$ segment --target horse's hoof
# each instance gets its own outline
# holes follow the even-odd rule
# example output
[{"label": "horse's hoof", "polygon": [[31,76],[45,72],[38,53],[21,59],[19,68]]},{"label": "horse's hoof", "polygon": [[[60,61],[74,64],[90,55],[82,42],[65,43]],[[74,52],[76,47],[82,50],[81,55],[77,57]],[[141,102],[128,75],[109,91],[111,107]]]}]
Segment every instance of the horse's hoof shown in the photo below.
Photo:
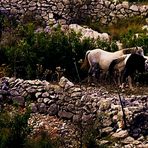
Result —
[{"label": "horse's hoof", "polygon": [[121,90],[125,88],[123,87],[125,86],[121,85],[119,87]]},{"label": "horse's hoof", "polygon": [[96,86],[95,83],[91,83],[92,88],[93,87]]},{"label": "horse's hoof", "polygon": [[134,88],[130,88],[131,91],[134,91],[136,89]]},{"label": "horse's hoof", "polygon": [[121,89],[121,92],[125,92],[125,89]]}]

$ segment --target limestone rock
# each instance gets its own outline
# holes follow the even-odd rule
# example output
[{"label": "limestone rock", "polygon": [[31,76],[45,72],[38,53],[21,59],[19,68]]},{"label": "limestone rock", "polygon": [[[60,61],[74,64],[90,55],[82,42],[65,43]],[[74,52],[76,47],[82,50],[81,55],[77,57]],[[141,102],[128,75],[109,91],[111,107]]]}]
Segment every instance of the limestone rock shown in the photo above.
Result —
[{"label": "limestone rock", "polygon": [[58,113],[58,116],[61,118],[71,119],[73,116],[74,115],[70,112],[68,112],[64,110],[60,110]]},{"label": "limestone rock", "polygon": [[73,87],[75,85],[73,83],[68,80],[68,79],[63,76],[62,76],[60,80],[59,85],[63,88],[67,90],[69,88]]},{"label": "limestone rock", "polygon": [[128,131],[126,130],[122,130],[118,132],[117,132],[112,135],[113,138],[122,139],[127,137],[128,135]]},{"label": "limestone rock", "polygon": [[100,102],[99,108],[101,111],[108,110],[109,109],[111,105],[111,101],[109,100],[103,100],[103,98]]},{"label": "limestone rock", "polygon": [[49,115],[57,115],[59,109],[57,105],[55,104],[51,104],[48,109],[47,111]]}]

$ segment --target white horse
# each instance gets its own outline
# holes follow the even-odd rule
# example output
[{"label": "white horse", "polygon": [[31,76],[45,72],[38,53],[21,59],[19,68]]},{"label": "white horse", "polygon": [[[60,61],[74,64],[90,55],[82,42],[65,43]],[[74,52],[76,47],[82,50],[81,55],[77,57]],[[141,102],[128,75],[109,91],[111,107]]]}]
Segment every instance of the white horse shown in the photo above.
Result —
[{"label": "white horse", "polygon": [[126,48],[115,52],[111,52],[105,51],[101,49],[96,49],[90,50],[86,52],[84,61],[81,67],[81,69],[86,69],[84,68],[89,67],[91,68],[92,64],[97,63],[99,64],[101,70],[102,69],[105,73],[108,69],[110,64],[113,60],[118,58],[129,53],[138,53],[142,55],[144,55],[143,49],[140,47],[135,47],[131,48]]},{"label": "white horse", "polygon": [[126,54],[131,53],[140,53],[142,56],[143,54],[144,53],[142,48],[140,47],[134,47],[132,48],[126,48],[115,52],[111,52],[105,51],[101,49],[96,49],[90,50],[86,52],[84,61],[81,67],[81,69],[89,69],[88,72],[92,71],[92,70],[94,63],[97,63],[98,64],[100,69],[103,73],[104,75],[108,70],[109,66],[113,60],[114,60]]}]

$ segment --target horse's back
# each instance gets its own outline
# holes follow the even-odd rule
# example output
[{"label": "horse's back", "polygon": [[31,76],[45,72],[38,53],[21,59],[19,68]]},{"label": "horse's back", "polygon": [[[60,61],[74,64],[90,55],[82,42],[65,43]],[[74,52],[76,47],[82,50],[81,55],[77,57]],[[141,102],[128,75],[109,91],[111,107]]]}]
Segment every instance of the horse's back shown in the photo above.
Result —
[{"label": "horse's back", "polygon": [[114,52],[110,52],[100,49],[93,49],[93,51],[92,49],[88,55],[88,60],[91,66],[93,62],[94,63],[99,63],[101,69],[105,70],[106,71],[108,70],[109,66],[112,61],[112,60],[116,59],[121,56],[123,55],[123,51],[122,50]]}]

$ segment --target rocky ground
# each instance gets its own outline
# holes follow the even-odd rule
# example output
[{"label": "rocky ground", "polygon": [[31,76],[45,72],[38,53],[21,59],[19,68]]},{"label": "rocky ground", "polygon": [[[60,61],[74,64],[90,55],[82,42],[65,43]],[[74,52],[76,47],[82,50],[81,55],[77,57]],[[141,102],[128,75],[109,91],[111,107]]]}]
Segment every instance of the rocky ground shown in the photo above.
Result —
[{"label": "rocky ground", "polygon": [[[103,84],[97,86],[75,85],[71,82],[66,79],[57,84],[52,84],[46,81],[34,80],[27,80],[7,78],[10,87],[6,90],[2,87],[3,88],[0,92],[1,107],[2,107],[4,94],[7,99],[17,102],[21,107],[30,106],[32,111],[31,116],[28,123],[33,126],[33,130],[32,135],[36,135],[38,133],[42,130],[47,131],[51,138],[52,139],[60,138],[61,142],[61,148],[76,148],[81,146],[81,144],[87,146],[91,143],[91,137],[93,137],[95,142],[98,145],[93,147],[99,147],[101,145],[108,147],[117,147],[134,148],[132,147],[141,148],[148,148],[148,86],[136,86],[134,91],[129,91],[128,87],[123,91],[118,90],[116,86]],[[122,101],[125,114],[126,122],[127,127],[125,127],[124,117],[121,106],[120,97]],[[97,131],[97,134],[94,133],[94,130]],[[31,101],[27,102],[28,98]],[[9,94],[7,97],[7,93]]]}]

